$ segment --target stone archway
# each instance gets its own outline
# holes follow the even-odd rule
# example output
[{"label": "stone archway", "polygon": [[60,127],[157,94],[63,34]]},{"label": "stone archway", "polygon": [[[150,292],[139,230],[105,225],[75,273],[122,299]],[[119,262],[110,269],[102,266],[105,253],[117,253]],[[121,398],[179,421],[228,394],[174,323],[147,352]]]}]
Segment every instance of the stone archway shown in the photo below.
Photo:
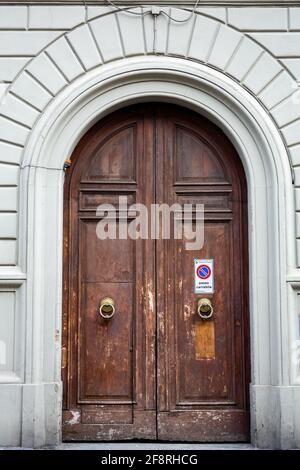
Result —
[{"label": "stone archway", "polygon": [[[289,235],[282,221],[292,219],[290,168],[286,152],[276,128],[267,114],[252,96],[232,80],[213,69],[187,60],[172,58],[143,57],[122,60],[96,68],[76,81],[76,87],[70,86],[57,96],[44,112],[32,133],[25,149],[22,177],[23,197],[28,203],[28,223],[21,228],[27,235],[28,276],[27,287],[27,307],[32,315],[27,341],[33,345],[29,364],[30,380],[24,387],[23,400],[25,410],[34,392],[33,417],[23,420],[23,445],[40,445],[58,442],[60,438],[61,393],[60,388],[60,356],[62,248],[62,216],[63,164],[80,138],[93,123],[113,110],[132,103],[155,100],[176,103],[205,115],[223,129],[237,149],[244,166],[249,188],[250,294],[252,369],[252,442],[262,446],[278,446],[287,431],[283,419],[285,395],[291,392],[286,380],[288,373],[281,360],[288,350],[287,331],[281,327],[282,321],[287,322],[286,297],[286,245]],[[281,404],[281,417],[273,412]]]}]

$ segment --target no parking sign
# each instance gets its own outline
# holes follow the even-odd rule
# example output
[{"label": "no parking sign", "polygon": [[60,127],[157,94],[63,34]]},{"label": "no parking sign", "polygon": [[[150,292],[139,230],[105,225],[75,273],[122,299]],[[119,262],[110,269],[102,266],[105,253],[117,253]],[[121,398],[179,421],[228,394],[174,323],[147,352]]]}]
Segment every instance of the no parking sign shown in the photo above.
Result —
[{"label": "no parking sign", "polygon": [[208,293],[214,293],[214,263],[213,259],[194,259],[194,269],[195,289],[195,293],[201,294]]}]

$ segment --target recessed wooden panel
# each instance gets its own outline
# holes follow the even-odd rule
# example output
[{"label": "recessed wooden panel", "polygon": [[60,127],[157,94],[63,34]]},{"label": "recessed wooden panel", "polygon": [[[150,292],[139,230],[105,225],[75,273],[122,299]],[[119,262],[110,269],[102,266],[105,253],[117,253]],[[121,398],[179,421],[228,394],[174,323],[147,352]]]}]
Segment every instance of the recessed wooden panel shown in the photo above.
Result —
[{"label": "recessed wooden panel", "polygon": [[79,210],[84,211],[94,211],[96,212],[99,206],[104,204],[113,206],[117,210],[119,206],[120,197],[127,197],[127,204],[130,205],[134,204],[135,200],[135,194],[131,193],[126,193],[119,191],[110,192],[108,191],[86,191],[82,190],[80,193]]},{"label": "recessed wooden panel", "polygon": [[135,126],[131,126],[117,131],[116,133],[112,135],[95,150],[95,154],[91,156],[91,161],[88,166],[84,179],[88,181],[96,181],[107,180],[107,182],[116,181],[126,181],[131,182],[135,181],[136,145],[135,146],[136,130]]},{"label": "recessed wooden panel", "polygon": [[226,178],[222,161],[213,148],[198,135],[194,133],[189,129],[176,126],[174,130],[176,142],[175,151],[175,182],[188,183],[197,181],[199,183],[207,183],[226,182]]},{"label": "recessed wooden panel", "polygon": [[116,239],[109,239],[103,240],[99,239],[96,232],[99,221],[97,218],[92,220],[80,220],[80,243],[81,273],[82,279],[95,282],[131,282],[134,278],[134,268],[135,264],[134,243],[130,238],[122,240]]},{"label": "recessed wooden panel", "polygon": [[[213,401],[235,400],[233,385],[233,371],[235,367],[235,359],[232,351],[233,323],[231,319],[230,277],[226,274],[232,270],[232,253],[230,253],[230,242],[231,230],[227,222],[210,222],[205,224],[205,241],[204,248],[200,251],[185,250],[183,244],[175,251],[176,261],[176,266],[173,279],[173,284],[181,288],[175,292],[176,297],[174,302],[175,316],[176,372],[176,377],[174,371],[174,379],[177,383],[177,403],[183,405],[192,401],[196,403],[206,400],[208,405]],[[215,294],[209,296],[213,304],[214,312],[213,316],[215,343],[215,357],[208,361],[199,361],[199,328],[203,321],[197,313],[197,300],[202,296],[193,294],[194,278],[193,261],[196,257],[207,259],[213,258],[215,270]]]},{"label": "recessed wooden panel", "polygon": [[198,194],[196,190],[194,193],[186,194],[177,194],[177,200],[181,205],[188,204],[194,204],[194,208],[196,204],[202,204],[205,212],[231,212],[232,208],[231,199],[232,196],[231,191],[227,192],[213,193],[215,192],[199,193]]},{"label": "recessed wooden panel", "polygon": [[[80,354],[79,373],[80,392],[79,401],[113,402],[117,403],[124,402],[129,403],[133,401],[132,376],[133,366],[132,362],[133,354],[133,320],[135,313],[133,301],[134,285],[126,283],[97,283],[93,282],[81,284],[80,334]],[[100,300],[108,295],[115,301],[116,314],[111,320],[104,320],[99,313]]]}]

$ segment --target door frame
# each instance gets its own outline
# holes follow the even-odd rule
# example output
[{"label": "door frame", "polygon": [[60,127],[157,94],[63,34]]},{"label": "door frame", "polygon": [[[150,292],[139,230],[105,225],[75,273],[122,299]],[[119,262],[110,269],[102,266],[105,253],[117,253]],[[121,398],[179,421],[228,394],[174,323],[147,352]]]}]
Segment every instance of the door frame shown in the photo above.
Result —
[{"label": "door frame", "polygon": [[251,395],[251,420],[252,442],[258,445],[272,444],[281,433],[282,419],[274,411],[282,399],[285,385],[289,384],[290,364],[288,333],[292,320],[288,318],[286,276],[287,268],[295,266],[293,190],[288,156],[280,135],[271,118],[253,96],[233,80],[212,68],[185,59],[147,56],[122,60],[96,68],[77,80],[75,86],[69,86],[57,96],[45,111],[32,133],[26,146],[21,177],[22,194],[21,209],[23,216],[20,239],[27,237],[28,277],[26,303],[32,325],[30,341],[32,345],[31,382],[36,384],[36,393],[39,397],[35,405],[38,414],[41,403],[48,403],[39,425],[44,429],[44,443],[60,442],[61,394],[61,360],[60,341],[61,337],[63,210],[64,163],[82,136],[94,123],[113,110],[142,101],[165,101],[189,108],[204,115],[222,129],[234,145],[243,163],[248,185],[248,197],[250,289]]}]

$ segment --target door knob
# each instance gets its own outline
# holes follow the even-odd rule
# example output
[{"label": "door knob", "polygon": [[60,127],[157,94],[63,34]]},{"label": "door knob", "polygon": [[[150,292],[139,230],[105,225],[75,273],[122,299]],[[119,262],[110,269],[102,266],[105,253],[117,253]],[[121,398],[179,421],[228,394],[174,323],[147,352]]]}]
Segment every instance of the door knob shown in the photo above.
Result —
[{"label": "door knob", "polygon": [[213,314],[213,307],[211,302],[210,299],[204,298],[198,300],[198,306],[197,311],[199,315],[202,319],[210,319]]},{"label": "door knob", "polygon": [[115,304],[113,299],[109,297],[104,297],[100,302],[99,312],[101,316],[105,319],[110,319],[114,316],[115,312]]}]

